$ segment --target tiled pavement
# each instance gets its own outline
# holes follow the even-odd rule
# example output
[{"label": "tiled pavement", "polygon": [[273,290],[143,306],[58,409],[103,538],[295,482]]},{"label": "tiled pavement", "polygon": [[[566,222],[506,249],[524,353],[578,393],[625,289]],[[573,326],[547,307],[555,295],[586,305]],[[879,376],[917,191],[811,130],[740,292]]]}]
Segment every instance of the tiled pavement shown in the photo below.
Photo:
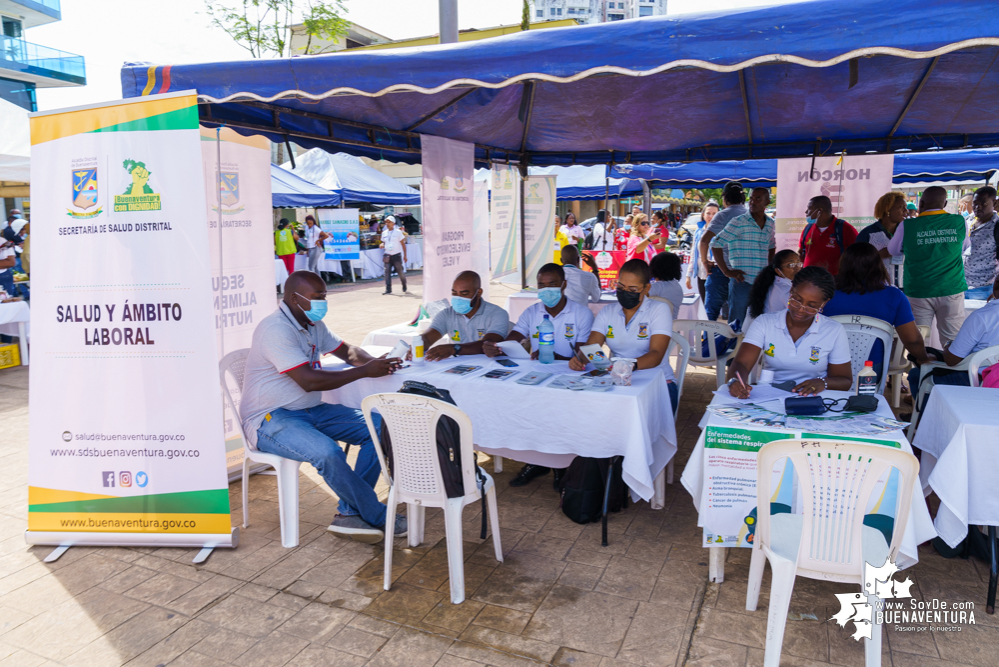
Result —
[{"label": "tiled pavement", "polygon": [[[600,547],[599,524],[579,526],[562,515],[548,476],[518,490],[506,485],[518,465],[497,476],[504,563],[494,561],[491,542],[478,540],[478,505],[467,506],[464,516],[466,603],[451,605],[442,515],[428,510],[425,544],[412,550],[397,540],[392,591],[382,591],[382,548],[337,539],[324,530],[335,511],[335,501],[310,467],[301,476],[301,546],[288,550],[280,545],[275,477],[254,476],[250,485],[250,527],[243,531],[238,550],[217,550],[202,566],[191,565],[191,549],[74,548],[54,564],[41,563],[49,548],[25,548],[27,444],[27,372],[21,369],[0,372],[0,465],[6,474],[0,480],[0,665],[165,665],[482,667],[537,667],[544,664],[579,667],[664,667],[670,665],[762,665],[769,575],[765,579],[757,612],[744,611],[748,550],[730,550],[724,584],[707,583],[707,560],[691,499],[679,483],[679,474],[698,436],[697,422],[709,397],[714,373],[690,373],[676,424],[680,441],[676,483],[668,488],[666,509],[654,512],[642,502],[610,517],[610,546]],[[919,565],[908,571],[916,598],[976,601],[976,625],[959,632],[886,632],[883,664],[899,667],[962,664],[994,666],[999,660],[999,622],[983,612],[988,569],[980,561],[944,560],[924,544]],[[838,609],[835,596],[844,586],[797,579],[784,645],[782,665],[863,665],[863,647],[829,619]],[[240,484],[230,486],[234,525],[241,521]]]}]

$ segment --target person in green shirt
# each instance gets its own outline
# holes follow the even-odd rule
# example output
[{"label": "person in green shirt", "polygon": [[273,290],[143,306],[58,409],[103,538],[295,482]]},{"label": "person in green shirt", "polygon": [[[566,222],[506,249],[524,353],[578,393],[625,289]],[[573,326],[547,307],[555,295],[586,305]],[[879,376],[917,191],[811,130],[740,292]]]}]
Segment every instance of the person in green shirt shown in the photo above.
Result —
[{"label": "person in green shirt", "polygon": [[276,254],[284,263],[289,275],[295,272],[295,256],[297,251],[296,242],[298,239],[298,235],[290,225],[288,218],[282,218],[275,233],[275,242]]},{"label": "person in green shirt", "polygon": [[963,216],[946,212],[947,194],[945,188],[934,186],[926,189],[920,198],[919,215],[899,224],[888,246],[888,252],[893,256],[904,255],[903,291],[909,299],[916,325],[931,326],[935,316],[941,343],[945,345],[955,339],[965,318],[964,293],[967,289],[962,256],[964,248],[968,245],[967,228]]}]

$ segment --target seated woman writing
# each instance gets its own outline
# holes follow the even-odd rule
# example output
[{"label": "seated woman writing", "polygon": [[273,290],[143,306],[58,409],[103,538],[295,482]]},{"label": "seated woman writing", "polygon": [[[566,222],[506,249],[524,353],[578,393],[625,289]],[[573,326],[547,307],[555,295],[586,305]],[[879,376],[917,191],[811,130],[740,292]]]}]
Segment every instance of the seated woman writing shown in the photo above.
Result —
[{"label": "seated woman writing", "polygon": [[[672,409],[675,414],[678,397],[678,390],[667,353],[672,333],[672,314],[667,304],[649,298],[651,271],[649,265],[643,260],[636,258],[626,262],[620,269],[616,288],[618,304],[606,305],[595,318],[586,344],[607,345],[610,349],[612,357],[636,358],[635,370],[661,368],[667,381]],[[570,370],[579,371],[585,370],[585,364],[576,356],[569,360]]]},{"label": "seated woman writing", "polygon": [[729,390],[736,398],[750,398],[752,389],[747,382],[750,372],[763,353],[764,368],[774,371],[774,383],[792,381],[796,383],[792,391],[803,396],[816,395],[828,389],[846,391],[852,386],[851,357],[846,332],[840,324],[820,314],[825,305],[835,294],[835,280],[826,269],[818,267],[805,267],[798,272],[792,282],[787,308],[778,312],[763,314],[752,323],[727,373]]}]

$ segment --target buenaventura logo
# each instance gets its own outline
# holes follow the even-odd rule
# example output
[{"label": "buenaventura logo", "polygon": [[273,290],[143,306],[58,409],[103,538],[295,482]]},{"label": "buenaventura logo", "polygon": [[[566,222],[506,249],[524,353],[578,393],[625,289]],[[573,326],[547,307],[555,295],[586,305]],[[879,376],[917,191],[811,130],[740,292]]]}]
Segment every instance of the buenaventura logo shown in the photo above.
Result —
[{"label": "buenaventura logo", "polygon": [[[245,207],[233,208],[240,200],[240,188],[239,175],[238,171],[223,171],[217,175],[217,186],[218,186],[223,215],[233,215],[242,212]],[[218,211],[217,206],[212,206],[212,211]]]},{"label": "buenaventura logo", "polygon": [[122,195],[115,195],[114,202],[114,211],[119,212],[132,212],[161,210],[160,194],[154,192],[148,181],[152,174],[143,162],[138,162],[131,159],[125,159],[122,166],[128,173],[131,179]]},{"label": "buenaventura logo", "polygon": [[529,192],[525,198],[525,203],[530,203],[534,204],[543,203],[543,199],[538,192],[540,185],[539,183],[531,183],[529,186]]},{"label": "buenaventura logo", "polygon": [[98,168],[95,158],[82,158],[73,161],[71,170],[72,192],[71,202],[73,207],[80,211],[67,210],[67,215],[79,220],[93,218],[103,213],[103,206],[89,212],[87,211],[97,205],[99,196],[98,185]]},{"label": "buenaventura logo", "polygon": [[961,631],[963,625],[976,625],[973,602],[949,603],[938,599],[920,600],[912,597],[910,589],[913,584],[910,578],[900,582],[892,579],[898,568],[889,558],[880,568],[865,562],[864,573],[864,593],[835,594],[841,605],[840,611],[831,618],[842,628],[849,622],[854,622],[855,632],[851,637],[858,641],[862,638],[872,639],[874,624],[893,625],[896,632],[951,631]]}]

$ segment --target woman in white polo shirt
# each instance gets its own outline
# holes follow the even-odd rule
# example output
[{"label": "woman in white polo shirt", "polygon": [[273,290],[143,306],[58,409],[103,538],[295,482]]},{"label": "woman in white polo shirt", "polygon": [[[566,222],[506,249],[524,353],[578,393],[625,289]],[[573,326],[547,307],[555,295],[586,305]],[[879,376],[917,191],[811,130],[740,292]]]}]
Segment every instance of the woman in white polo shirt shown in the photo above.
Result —
[{"label": "woman in white polo shirt", "polygon": [[839,323],[820,314],[822,309],[835,293],[835,280],[826,269],[814,266],[802,268],[792,282],[787,308],[779,312],[765,313],[752,323],[734,360],[728,369],[729,391],[734,397],[747,398],[751,396],[751,388],[745,380],[763,353],[764,368],[774,371],[774,382],[795,381],[793,391],[803,396],[817,395],[826,389],[848,391],[852,385],[851,360],[849,344],[845,331]]},{"label": "woman in white polo shirt", "polygon": [[[642,259],[635,258],[628,261],[620,268],[616,287],[618,303],[606,306],[595,317],[587,344],[607,344],[612,356],[637,359],[635,370],[661,368],[667,381],[672,410],[675,415],[678,396],[678,389],[675,383],[673,372],[666,354],[672,333],[672,316],[668,304],[648,298],[651,280],[651,271],[648,264]],[[586,367],[577,357],[573,357],[568,364],[572,370],[581,371]]]}]

